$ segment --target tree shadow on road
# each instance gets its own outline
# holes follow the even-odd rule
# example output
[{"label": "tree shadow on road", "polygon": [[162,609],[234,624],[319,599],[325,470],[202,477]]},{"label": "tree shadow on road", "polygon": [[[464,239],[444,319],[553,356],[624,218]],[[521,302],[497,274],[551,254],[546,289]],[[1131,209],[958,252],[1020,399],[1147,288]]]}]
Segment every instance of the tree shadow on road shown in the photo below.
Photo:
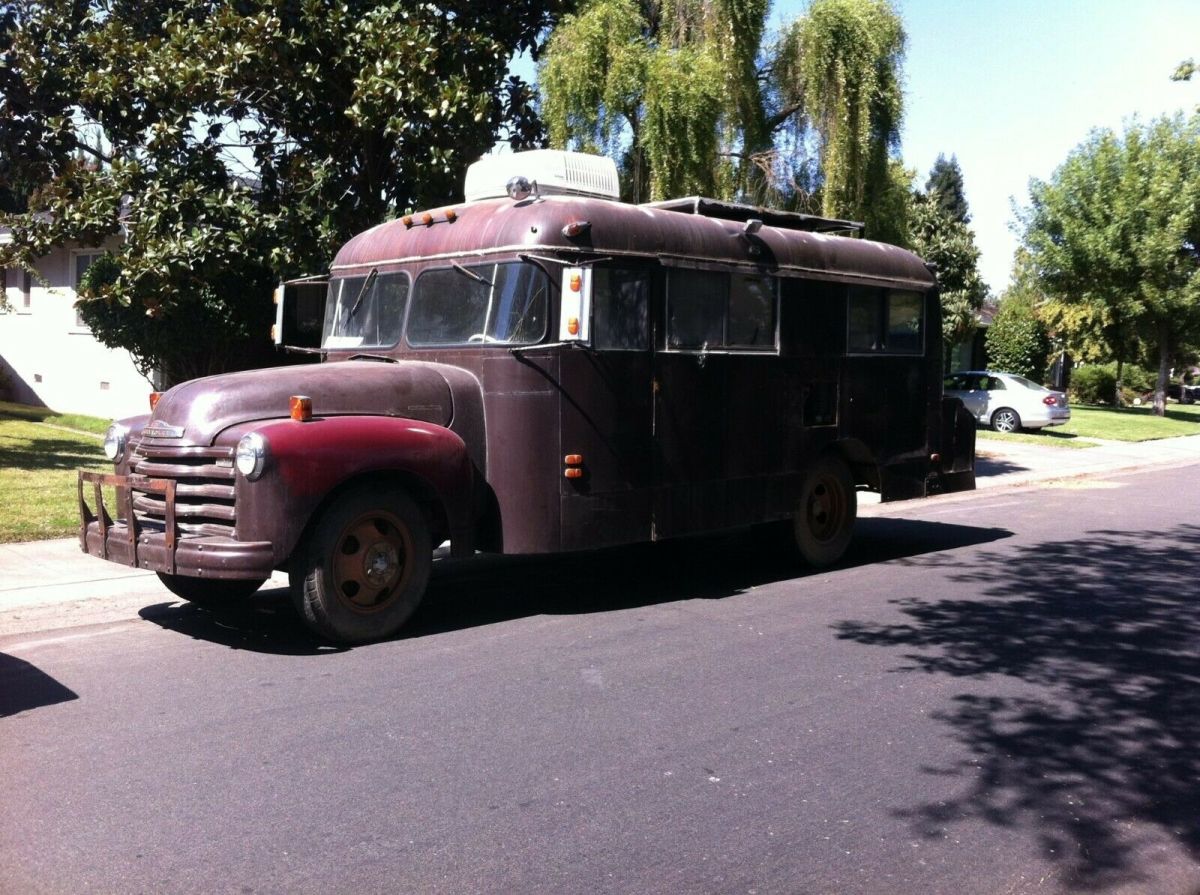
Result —
[{"label": "tree shadow on road", "polygon": [[839,624],[839,637],[904,652],[905,669],[982,681],[1001,674],[1030,685],[1021,697],[962,694],[939,716],[966,748],[968,757],[952,767],[928,769],[929,773],[962,779],[961,794],[904,812],[924,835],[939,837],[952,825],[982,821],[1002,827],[1035,824],[1045,856],[1063,866],[1067,886],[1092,891],[1139,882],[1138,852],[1167,835],[1200,861],[1200,592],[1197,587],[1200,526],[1186,525],[1167,531],[1096,531],[1076,541],[1035,545],[1016,553],[977,552],[967,568],[942,555],[915,560],[916,565],[945,568],[947,577],[982,595],[976,599],[897,601],[908,620],[896,626],[856,620]]},{"label": "tree shadow on road", "polygon": [[[611,612],[689,599],[725,599],[772,582],[802,578],[814,572],[799,564],[781,544],[780,531],[761,529],[751,532],[632,546],[591,552],[527,557],[483,556],[468,560],[436,562],[426,598],[396,639],[430,636],[537,616]],[[309,632],[292,609],[286,589],[267,589],[238,606],[215,613],[186,604],[162,603],[142,609],[141,617],[174,632],[235,648],[289,655],[308,655],[338,651]],[[900,519],[874,518],[860,520],[858,534],[840,569],[990,542],[1011,535],[1007,530]]]}]

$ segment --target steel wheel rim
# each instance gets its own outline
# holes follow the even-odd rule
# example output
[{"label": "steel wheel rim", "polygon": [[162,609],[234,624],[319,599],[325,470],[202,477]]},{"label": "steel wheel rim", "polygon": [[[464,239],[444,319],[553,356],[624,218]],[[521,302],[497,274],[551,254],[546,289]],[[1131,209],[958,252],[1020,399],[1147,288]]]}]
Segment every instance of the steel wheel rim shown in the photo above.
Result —
[{"label": "steel wheel rim", "polygon": [[842,530],[847,511],[847,500],[839,479],[832,475],[821,475],[815,482],[805,499],[804,518],[807,529],[814,539],[820,542],[828,542],[834,540]]},{"label": "steel wheel rim", "polygon": [[356,613],[372,613],[382,611],[393,605],[405,590],[412,568],[407,559],[413,554],[412,536],[408,529],[394,514],[384,511],[375,511],[358,516],[344,528],[336,540],[332,558],[333,589],[340,602]]}]

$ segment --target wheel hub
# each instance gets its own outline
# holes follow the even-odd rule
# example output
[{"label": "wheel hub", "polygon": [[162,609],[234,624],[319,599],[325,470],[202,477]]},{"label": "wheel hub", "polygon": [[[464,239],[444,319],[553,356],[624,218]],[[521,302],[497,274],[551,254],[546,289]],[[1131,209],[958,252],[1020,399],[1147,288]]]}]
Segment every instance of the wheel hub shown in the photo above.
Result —
[{"label": "wheel hub", "polygon": [[364,553],[363,566],[363,574],[367,581],[372,587],[381,588],[388,586],[397,575],[400,567],[398,551],[393,544],[386,542],[379,542],[370,546]]}]

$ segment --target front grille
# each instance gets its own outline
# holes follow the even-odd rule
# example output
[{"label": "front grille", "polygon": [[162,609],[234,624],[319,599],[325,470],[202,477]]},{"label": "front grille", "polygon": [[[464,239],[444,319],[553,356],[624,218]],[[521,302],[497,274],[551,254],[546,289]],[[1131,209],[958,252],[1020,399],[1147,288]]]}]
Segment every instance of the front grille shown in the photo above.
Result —
[{"label": "front grille", "polygon": [[[234,453],[233,448],[156,448],[143,442],[134,449],[131,461],[131,471],[136,475],[159,479],[173,479],[176,483],[175,519],[179,536],[213,536],[234,537],[236,517]],[[165,496],[139,489],[135,478],[132,484],[134,514],[141,530],[165,530],[166,510]]]}]

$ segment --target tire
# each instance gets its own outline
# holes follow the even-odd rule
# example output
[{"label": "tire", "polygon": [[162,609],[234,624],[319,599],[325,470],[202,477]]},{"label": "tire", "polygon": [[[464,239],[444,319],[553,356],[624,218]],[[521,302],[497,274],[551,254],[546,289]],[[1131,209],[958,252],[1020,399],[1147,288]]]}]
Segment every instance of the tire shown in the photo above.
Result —
[{"label": "tire", "polygon": [[990,423],[991,428],[996,432],[1007,433],[1016,432],[1021,429],[1021,420],[1019,414],[1011,408],[1003,407],[994,412],[991,418]]},{"label": "tire", "polygon": [[158,577],[165,587],[177,597],[206,608],[220,608],[235,604],[249,597],[262,586],[266,579],[208,579],[158,572]]},{"label": "tire", "polygon": [[792,526],[796,546],[802,558],[811,566],[822,567],[835,563],[843,556],[852,538],[857,513],[856,494],[854,483],[847,465],[838,456],[826,455],[817,460],[806,474]]},{"label": "tire", "polygon": [[397,632],[419,604],[427,585],[432,565],[431,535],[424,514],[407,493],[398,488],[363,488],[348,491],[329,506],[300,550],[291,575],[292,598],[300,615],[311,629],[324,638],[341,643],[362,643],[385,638]]}]

